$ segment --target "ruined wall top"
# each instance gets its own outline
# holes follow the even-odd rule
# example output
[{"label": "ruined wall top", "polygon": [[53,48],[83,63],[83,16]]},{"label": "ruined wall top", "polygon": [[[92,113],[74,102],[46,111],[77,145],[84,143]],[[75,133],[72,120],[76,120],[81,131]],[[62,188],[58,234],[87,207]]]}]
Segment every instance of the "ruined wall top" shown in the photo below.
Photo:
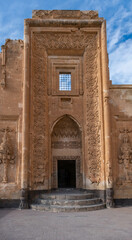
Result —
[{"label": "ruined wall top", "polygon": [[99,11],[91,11],[93,10],[88,11],[72,10],[33,10],[32,13],[32,18],[37,19],[63,19],[61,18],[66,19],[99,19],[98,12]]}]

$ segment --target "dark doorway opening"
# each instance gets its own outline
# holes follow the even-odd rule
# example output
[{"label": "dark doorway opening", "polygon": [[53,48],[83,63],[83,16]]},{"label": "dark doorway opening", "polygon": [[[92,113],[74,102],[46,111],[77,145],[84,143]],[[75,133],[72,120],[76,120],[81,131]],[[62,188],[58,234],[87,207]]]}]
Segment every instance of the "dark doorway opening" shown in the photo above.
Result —
[{"label": "dark doorway opening", "polygon": [[76,161],[74,160],[58,160],[58,188],[75,188],[76,186]]}]

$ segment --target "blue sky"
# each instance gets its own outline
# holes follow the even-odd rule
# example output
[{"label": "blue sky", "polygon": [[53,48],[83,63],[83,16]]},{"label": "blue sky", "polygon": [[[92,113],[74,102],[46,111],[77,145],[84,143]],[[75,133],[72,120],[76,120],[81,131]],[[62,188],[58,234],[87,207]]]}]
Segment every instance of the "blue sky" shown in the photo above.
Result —
[{"label": "blue sky", "polygon": [[110,78],[114,84],[132,84],[132,0],[69,0],[65,1],[59,0],[52,0],[48,1],[38,0],[7,0],[1,1],[0,8],[0,45],[4,44],[5,39],[9,38],[14,39],[23,39],[23,34],[24,18],[31,18],[32,14],[32,10],[39,9],[44,9],[48,10],[57,9],[63,9],[70,10],[74,9],[81,10],[98,10],[100,17],[104,17],[107,21],[107,37],[109,58]]}]

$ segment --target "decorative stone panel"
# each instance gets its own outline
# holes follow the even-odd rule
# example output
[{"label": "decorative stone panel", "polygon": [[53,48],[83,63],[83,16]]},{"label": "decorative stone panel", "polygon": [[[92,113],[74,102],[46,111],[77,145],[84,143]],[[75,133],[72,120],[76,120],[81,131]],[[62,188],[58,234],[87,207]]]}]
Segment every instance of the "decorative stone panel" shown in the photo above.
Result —
[{"label": "decorative stone panel", "polygon": [[54,19],[52,18],[56,19],[60,18],[63,19],[61,18],[74,19],[72,18],[77,19],[97,19],[98,17],[98,12],[96,11],[88,10],[90,11],[70,10],[71,11],[67,10],[58,10],[60,11],[56,10],[33,10],[32,14],[32,18],[47,19],[47,18],[50,19],[48,18]]},{"label": "decorative stone panel", "polygon": [[0,123],[0,182],[3,183],[18,183],[18,175],[16,174],[19,174],[18,167],[18,156],[20,159],[20,151],[18,155],[18,152],[19,143],[18,140],[18,124],[17,117],[12,117],[12,120],[7,117],[3,117],[3,120],[1,116]]},{"label": "decorative stone panel", "polygon": [[120,129],[119,130],[119,137],[118,160],[118,172],[117,181],[117,185],[119,185],[124,186],[122,185],[127,185],[131,184],[132,187],[132,141],[132,129],[130,128],[122,128]]}]

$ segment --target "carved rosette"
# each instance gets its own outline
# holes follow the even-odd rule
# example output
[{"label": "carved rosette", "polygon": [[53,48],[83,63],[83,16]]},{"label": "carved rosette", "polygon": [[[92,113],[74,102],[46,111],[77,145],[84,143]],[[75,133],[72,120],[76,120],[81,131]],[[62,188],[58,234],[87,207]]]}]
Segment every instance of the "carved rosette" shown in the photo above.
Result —
[{"label": "carved rosette", "polygon": [[48,167],[48,103],[48,99],[46,87],[47,75],[47,60],[46,49],[85,49],[86,56],[85,61],[85,69],[86,87],[85,92],[87,92],[87,115],[86,120],[88,141],[87,146],[86,162],[89,167],[89,177],[92,183],[93,182],[99,183],[100,179],[101,154],[100,143],[100,136],[99,129],[100,131],[99,110],[98,84],[97,73],[97,38],[95,33],[88,33],[79,31],[71,33],[34,33],[32,38],[33,54],[32,74],[33,78],[33,127],[34,131],[33,136],[33,177],[35,185],[39,180],[36,181],[37,178],[43,179],[44,184],[44,179],[42,176],[46,170],[42,172],[38,169],[39,164],[44,167]]}]

